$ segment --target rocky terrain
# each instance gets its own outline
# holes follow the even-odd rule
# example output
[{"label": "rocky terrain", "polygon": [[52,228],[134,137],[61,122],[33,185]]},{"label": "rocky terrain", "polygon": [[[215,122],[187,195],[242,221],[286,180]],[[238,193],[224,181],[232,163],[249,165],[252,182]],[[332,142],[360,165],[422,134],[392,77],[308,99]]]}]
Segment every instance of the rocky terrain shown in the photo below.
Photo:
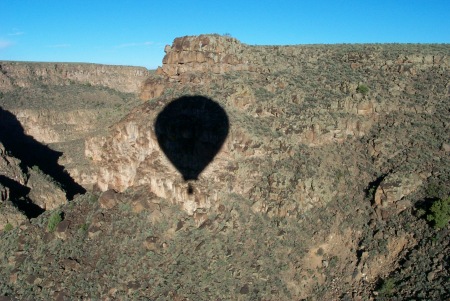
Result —
[{"label": "rocky terrain", "polygon": [[[176,38],[171,46],[166,46],[163,64],[155,73],[134,67],[1,62],[0,174],[0,294],[4,299],[202,300],[442,300],[450,298],[449,283],[450,152],[449,45],[345,45],[251,46],[218,34]],[[154,125],[167,104],[187,97],[212,100],[225,110],[229,124],[228,133],[215,158],[196,179],[187,180],[171,162],[186,161],[183,154],[168,154]],[[216,140],[214,129],[203,130],[198,126],[173,133],[169,124],[165,140],[189,139],[194,132],[202,138],[195,145],[209,146]],[[189,112],[174,119],[191,118],[198,113]]]},{"label": "rocky terrain", "polygon": [[79,184],[88,186],[92,182],[90,174],[90,162],[84,159],[84,142],[87,137],[106,131],[108,126],[118,121],[130,108],[140,102],[135,95],[141,91],[143,81],[149,76],[150,72],[146,68],[119,66],[110,66],[87,64],[0,62],[0,84],[1,108],[13,114],[15,120],[19,123],[23,133],[32,137],[41,143],[48,145],[55,150],[61,152],[58,161]]}]

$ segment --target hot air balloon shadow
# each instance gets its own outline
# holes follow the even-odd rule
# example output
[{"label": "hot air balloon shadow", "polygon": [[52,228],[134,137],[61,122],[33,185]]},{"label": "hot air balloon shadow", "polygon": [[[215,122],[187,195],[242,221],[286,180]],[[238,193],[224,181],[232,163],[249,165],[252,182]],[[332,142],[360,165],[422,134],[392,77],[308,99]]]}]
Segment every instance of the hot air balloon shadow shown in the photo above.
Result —
[{"label": "hot air balloon shadow", "polygon": [[172,101],[164,107],[157,117],[154,124],[155,131],[160,148],[166,156],[183,177],[184,181],[188,182],[188,193],[192,195],[193,191],[191,181],[198,180],[199,175],[214,158],[222,146],[229,132],[229,121],[226,113],[222,107],[216,102],[204,96],[183,96]]}]

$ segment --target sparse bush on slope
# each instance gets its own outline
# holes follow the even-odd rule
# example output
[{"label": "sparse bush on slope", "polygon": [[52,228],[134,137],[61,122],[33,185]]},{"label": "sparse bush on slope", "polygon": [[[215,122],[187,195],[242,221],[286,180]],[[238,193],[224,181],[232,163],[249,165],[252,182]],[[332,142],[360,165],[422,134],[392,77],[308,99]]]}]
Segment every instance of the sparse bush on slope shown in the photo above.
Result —
[{"label": "sparse bush on slope", "polygon": [[430,209],[431,213],[427,215],[427,220],[431,222],[434,222],[434,225],[435,229],[440,229],[445,227],[450,220],[450,197],[448,197],[448,198],[440,200],[435,201]]},{"label": "sparse bush on slope", "polygon": [[61,221],[62,221],[62,215],[61,211],[57,210],[58,211],[53,212],[49,218],[47,226],[47,228],[49,232],[53,232]]}]

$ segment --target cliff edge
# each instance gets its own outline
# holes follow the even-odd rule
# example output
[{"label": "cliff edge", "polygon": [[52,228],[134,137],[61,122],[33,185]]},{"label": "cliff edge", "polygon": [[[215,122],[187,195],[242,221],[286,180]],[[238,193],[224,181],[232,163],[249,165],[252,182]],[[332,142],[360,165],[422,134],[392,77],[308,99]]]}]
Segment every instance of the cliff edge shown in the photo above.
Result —
[{"label": "cliff edge", "polygon": [[119,66],[92,64],[66,63],[48,63],[16,62],[0,61],[0,90],[5,91],[10,91],[17,87],[29,87],[36,83],[47,85],[67,85],[72,83],[76,83],[107,87],[121,92],[130,93],[136,93],[140,90],[142,82],[149,76],[149,70],[143,67]]}]

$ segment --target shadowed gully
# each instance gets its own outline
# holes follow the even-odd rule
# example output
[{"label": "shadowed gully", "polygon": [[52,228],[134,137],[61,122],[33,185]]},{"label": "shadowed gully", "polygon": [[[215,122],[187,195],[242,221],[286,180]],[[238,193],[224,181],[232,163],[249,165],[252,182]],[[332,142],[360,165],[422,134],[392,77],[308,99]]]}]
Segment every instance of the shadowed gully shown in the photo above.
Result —
[{"label": "shadowed gully", "polygon": [[65,171],[64,167],[58,164],[58,159],[63,153],[51,149],[47,146],[35,140],[32,136],[26,135],[22,126],[14,114],[0,107],[0,140],[11,153],[12,155],[21,160],[22,170],[36,166],[46,174],[47,174],[60,184],[65,191],[68,199],[72,200],[75,195],[79,193],[84,193],[85,189],[73,180],[71,176]]}]

